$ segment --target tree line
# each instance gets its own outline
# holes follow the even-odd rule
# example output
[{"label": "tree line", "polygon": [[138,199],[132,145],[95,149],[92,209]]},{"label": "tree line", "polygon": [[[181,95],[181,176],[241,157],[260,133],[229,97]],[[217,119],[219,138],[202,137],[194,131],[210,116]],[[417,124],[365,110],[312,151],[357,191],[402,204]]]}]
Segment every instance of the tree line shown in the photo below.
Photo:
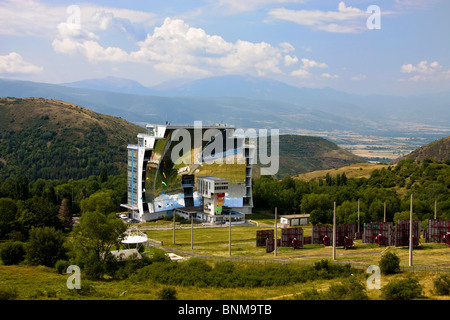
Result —
[{"label": "tree line", "polygon": [[395,166],[374,170],[368,178],[348,178],[345,173],[333,175],[328,172],[325,177],[308,181],[304,181],[287,176],[280,180],[265,176],[254,180],[253,193],[255,209],[267,210],[273,213],[276,206],[279,214],[310,214],[312,224],[321,224],[332,223],[334,201],[337,205],[337,223],[357,223],[358,199],[360,204],[360,222],[383,221],[384,217],[384,206],[386,202],[386,221],[392,221],[396,223],[398,219],[409,219],[410,201],[410,195],[413,194],[413,203],[414,219],[422,221],[434,218],[434,208],[436,200],[438,218],[450,219],[450,160],[443,162],[428,159],[418,162],[409,159],[402,161]]},{"label": "tree line", "polygon": [[38,179],[34,181],[29,181],[27,176],[21,176],[17,178],[8,178],[0,181],[0,240],[28,240],[30,230],[34,227],[52,227],[58,230],[71,231],[73,216],[79,216],[84,212],[97,210],[104,213],[119,212],[121,203],[126,203],[127,191],[127,181],[125,175],[109,176],[105,168],[100,175],[78,180],[50,180]]},{"label": "tree line", "polygon": [[[126,199],[126,176],[108,176],[104,169],[99,176],[92,176],[87,179],[63,181],[38,179],[29,183],[26,177],[21,177],[15,180],[13,184],[8,184],[8,179],[0,182],[0,238],[1,242],[0,251],[0,257],[3,263],[8,265],[21,263],[54,267],[61,272],[71,264],[79,265],[88,275],[100,277],[118,265],[109,251],[119,247],[127,226],[116,214],[120,209],[119,205]],[[79,215],[78,224],[73,225],[73,215]]]}]

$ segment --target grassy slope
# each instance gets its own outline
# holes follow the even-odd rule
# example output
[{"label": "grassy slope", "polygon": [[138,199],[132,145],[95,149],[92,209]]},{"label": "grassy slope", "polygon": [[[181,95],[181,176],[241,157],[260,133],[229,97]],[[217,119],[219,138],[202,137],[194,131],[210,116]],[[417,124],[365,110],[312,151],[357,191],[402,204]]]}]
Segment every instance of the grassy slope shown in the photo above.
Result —
[{"label": "grassy slope", "polygon": [[314,179],[318,179],[320,178],[324,179],[328,172],[332,177],[338,174],[342,175],[344,172],[348,178],[369,178],[373,170],[385,168],[389,167],[389,165],[376,164],[368,163],[356,163],[349,165],[334,169],[322,170],[318,170],[297,175],[296,178],[306,181]]}]

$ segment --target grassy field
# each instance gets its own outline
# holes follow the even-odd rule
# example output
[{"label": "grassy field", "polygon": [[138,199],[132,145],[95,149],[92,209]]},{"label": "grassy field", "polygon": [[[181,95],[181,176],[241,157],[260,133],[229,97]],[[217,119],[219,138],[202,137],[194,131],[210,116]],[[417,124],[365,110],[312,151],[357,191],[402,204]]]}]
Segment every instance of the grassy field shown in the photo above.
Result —
[{"label": "grassy field", "polygon": [[[264,248],[256,248],[256,230],[270,228],[266,226],[233,226],[231,231],[231,257],[229,257],[229,227],[203,228],[197,225],[194,229],[194,246],[191,250],[191,230],[189,224],[177,225],[175,232],[175,244],[173,244],[173,232],[170,221],[160,221],[141,225],[151,239],[162,241],[165,250],[186,258],[197,255],[211,257],[206,260],[211,264],[230,259],[238,266],[250,267],[254,264],[286,263],[309,264],[325,259],[332,261],[332,247],[325,247],[321,245],[305,245],[303,249],[278,248],[276,257],[273,253],[266,253]],[[136,283],[129,279],[123,280],[104,279],[100,280],[90,280],[82,276],[81,290],[70,290],[65,286],[69,275],[57,273],[55,269],[39,266],[35,267],[24,265],[8,266],[0,265],[0,296],[6,294],[16,299],[37,300],[57,299],[68,300],[127,300],[155,300],[165,285],[148,281]],[[338,246],[336,253],[336,263],[342,264],[349,263],[364,270],[370,265],[378,265],[382,254],[387,251],[393,252],[399,256],[402,272],[396,275],[382,276],[382,287],[393,279],[418,277],[426,298],[434,300],[450,300],[450,296],[436,296],[433,292],[433,280],[445,271],[450,271],[450,248],[442,244],[424,244],[423,249],[415,249],[413,255],[414,269],[408,269],[408,247],[381,247],[356,241],[356,249],[346,250]],[[188,286],[175,286],[177,298],[183,300],[264,300],[293,299],[306,290],[325,290],[334,284],[339,284],[340,279],[311,281],[284,286],[249,288],[204,288]],[[272,218],[262,215],[255,215],[256,221],[266,224],[274,223]],[[381,299],[381,290],[367,290],[370,299]],[[303,226],[305,235],[311,235],[312,226]],[[152,254],[152,248],[146,248],[147,254]],[[281,236],[281,228],[277,235]]]},{"label": "grassy field", "polygon": [[[22,266],[6,266],[0,265],[0,294],[14,294],[14,298],[20,300],[129,300],[157,300],[159,291],[167,286],[149,281],[136,283],[126,280],[89,280],[82,276],[81,283],[81,290],[69,290],[66,285],[68,275],[57,273],[54,268]],[[282,300],[293,299],[304,291],[313,289],[320,290],[327,290],[331,285],[340,283],[340,279],[311,281],[303,283],[298,283],[286,286],[281,286],[250,288],[204,288],[188,286],[172,286],[176,291],[177,298],[181,300]],[[413,277],[417,277],[424,288],[425,299],[432,300],[450,300],[450,296],[436,296],[433,291],[433,281],[440,273],[427,271],[405,271],[399,274],[381,277],[381,286],[385,285],[394,279],[403,279]],[[368,298],[376,300],[382,299],[381,290],[367,290]]]},{"label": "grassy field", "polygon": [[372,172],[377,169],[380,170],[383,168],[387,169],[389,166],[393,167],[396,165],[388,165],[368,163],[356,163],[358,164],[353,164],[339,168],[333,169],[313,171],[295,176],[295,177],[304,181],[309,181],[313,179],[325,179],[326,174],[329,173],[332,177],[338,174],[342,175],[344,172],[348,178],[369,178]]},{"label": "grassy field", "polygon": [[[195,255],[217,257],[229,257],[229,227],[202,228],[197,226],[193,230],[193,249],[191,249],[191,229],[188,224],[183,227],[177,226],[175,232],[175,245],[173,241],[173,230],[152,230],[146,231],[149,238],[162,242],[165,249],[182,255],[189,256]],[[336,261],[340,263],[350,263],[355,266],[366,267],[372,264],[378,264],[382,254],[388,250],[398,255],[401,260],[401,267],[409,267],[409,249],[405,247],[379,247],[375,244],[362,243],[361,240],[356,240],[354,249],[346,250],[342,247],[336,247]],[[256,231],[268,229],[270,227],[233,226],[231,233],[231,258],[269,260],[274,258],[274,253],[266,253],[265,248],[256,247]],[[425,244],[422,238],[423,249],[414,249],[413,254],[413,263],[415,267],[450,270],[450,249],[444,244]],[[314,244],[306,245],[301,249],[294,249],[281,247],[277,249],[277,259],[290,261],[310,263],[332,258],[332,247]],[[305,236],[312,236],[312,225],[302,226]],[[278,228],[278,239],[281,234],[281,228]]]}]

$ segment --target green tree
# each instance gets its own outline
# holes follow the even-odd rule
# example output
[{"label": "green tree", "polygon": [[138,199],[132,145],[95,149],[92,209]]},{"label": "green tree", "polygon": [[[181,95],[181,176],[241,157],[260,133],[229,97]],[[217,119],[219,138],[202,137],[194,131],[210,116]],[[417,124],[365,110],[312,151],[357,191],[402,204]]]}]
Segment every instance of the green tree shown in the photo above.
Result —
[{"label": "green tree", "polygon": [[324,223],[330,223],[331,218],[333,209],[333,203],[330,195],[326,194],[317,194],[313,193],[309,194],[303,196],[301,203],[301,213],[311,213],[311,221],[313,224]]},{"label": "green tree", "polygon": [[111,249],[119,245],[127,226],[114,214],[105,215],[103,212],[93,211],[95,212],[84,212],[79,222],[79,225],[74,228],[74,237],[72,242],[70,255],[76,264],[85,268],[86,273],[94,276],[100,276],[108,270],[108,263],[111,261],[109,253]]},{"label": "green tree", "polygon": [[25,256],[25,250],[24,245],[22,242],[14,241],[8,241],[3,244],[0,248],[0,257],[4,264],[7,265],[12,265],[17,264],[24,260]]},{"label": "green tree", "polygon": [[30,264],[39,265],[44,265],[52,268],[58,260],[66,258],[65,240],[63,232],[52,227],[42,227],[40,228],[32,228],[30,231],[30,236],[27,249],[26,259]]},{"label": "green tree", "polygon": [[[393,221],[394,219],[394,224],[397,224],[398,220],[410,220],[410,211],[401,211],[403,212],[398,212],[394,214],[394,216]],[[414,213],[413,211],[413,220],[418,220],[418,218],[417,213]]]},{"label": "green tree", "polygon": [[379,263],[380,270],[382,274],[386,275],[398,273],[400,272],[400,259],[396,254],[391,252],[388,252],[384,254],[380,260]]},{"label": "green tree", "polygon": [[18,200],[27,200],[29,196],[29,188],[28,177],[26,176],[21,176],[16,180],[15,187],[15,198]]},{"label": "green tree", "polygon": [[0,239],[6,239],[7,235],[14,230],[14,223],[16,220],[17,207],[15,201],[11,199],[7,198],[1,198],[0,201]]},{"label": "green tree", "polygon": [[100,174],[99,179],[100,177],[100,182],[103,183],[108,181],[107,167],[103,167]]},{"label": "green tree", "polygon": [[61,222],[58,217],[58,206],[52,203],[43,197],[38,197],[36,196],[25,201],[18,201],[19,213],[20,211],[18,221],[21,226],[22,232],[24,235],[28,235],[28,233],[32,227],[45,227],[43,226],[53,227],[57,229],[61,229]]},{"label": "green tree", "polygon": [[106,215],[116,211],[117,207],[113,199],[113,190],[101,190],[96,192],[87,198],[81,201],[80,205],[82,214],[86,212],[96,212],[94,211],[100,212]]},{"label": "green tree", "polygon": [[[358,223],[357,222],[357,213],[355,217],[354,213],[358,211],[358,206],[357,202],[345,201],[342,204],[337,207],[336,212],[336,219],[338,224]],[[356,218],[356,220],[353,219]]]},{"label": "green tree", "polygon": [[58,216],[61,221],[62,226],[65,228],[72,228],[73,224],[72,219],[72,215],[68,202],[69,201],[65,198],[64,198],[61,203],[61,205],[58,212]]}]

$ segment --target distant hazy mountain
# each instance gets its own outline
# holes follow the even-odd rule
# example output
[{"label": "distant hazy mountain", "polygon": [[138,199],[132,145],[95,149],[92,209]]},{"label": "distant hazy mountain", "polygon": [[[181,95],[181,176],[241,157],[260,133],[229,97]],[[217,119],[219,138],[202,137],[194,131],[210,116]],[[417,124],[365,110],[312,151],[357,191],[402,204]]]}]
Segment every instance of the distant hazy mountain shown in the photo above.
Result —
[{"label": "distant hazy mountain", "polygon": [[[282,82],[265,78],[233,75],[228,75],[188,81],[173,82],[161,87],[152,87],[160,96],[181,97],[241,97],[250,99],[278,101],[297,104],[303,107],[343,115],[354,118],[361,117],[373,117],[387,119],[395,119],[414,120],[423,119],[433,119],[441,123],[442,115],[450,115],[450,110],[448,106],[450,102],[450,92],[432,95],[415,95],[408,97],[385,95],[376,95],[362,96],[338,91],[328,87],[322,88],[302,88],[289,85]],[[445,118],[447,126],[450,123]]]},{"label": "distant hazy mountain", "polygon": [[156,91],[144,86],[138,82],[133,80],[121,78],[114,77],[108,76],[110,77],[83,80],[69,83],[64,83],[60,85],[70,87],[87,89],[109,91],[121,93],[135,94],[148,95],[154,95],[158,92]]},{"label": "distant hazy mountain", "polygon": [[118,116],[135,123],[163,123],[167,121],[174,123],[191,124],[196,120],[201,120],[205,123],[225,122],[243,128],[279,128],[281,133],[294,132],[298,129],[317,131],[348,130],[349,128],[364,129],[360,121],[352,121],[345,118],[296,104],[279,101],[249,99],[240,97],[170,97],[137,95],[98,90],[86,89],[26,81],[0,79],[0,96],[5,96],[21,98],[34,97],[62,100],[82,106],[97,112]]},{"label": "distant hazy mountain", "polygon": [[70,84],[65,86],[23,81],[0,79],[0,96],[24,97],[38,97],[63,100],[83,106],[97,112],[115,115],[136,123],[158,123],[168,121],[175,123],[192,123],[196,120],[207,122],[223,122],[246,128],[277,128],[284,133],[300,133],[304,130],[320,132],[349,132],[364,134],[405,136],[418,135],[445,136],[450,134],[450,94],[413,96],[407,97],[379,95],[361,96],[342,92],[327,88],[314,89],[294,87],[281,82],[262,78],[238,76],[224,76],[198,80],[183,79],[164,83],[149,89],[134,81],[116,78],[93,79]]}]

